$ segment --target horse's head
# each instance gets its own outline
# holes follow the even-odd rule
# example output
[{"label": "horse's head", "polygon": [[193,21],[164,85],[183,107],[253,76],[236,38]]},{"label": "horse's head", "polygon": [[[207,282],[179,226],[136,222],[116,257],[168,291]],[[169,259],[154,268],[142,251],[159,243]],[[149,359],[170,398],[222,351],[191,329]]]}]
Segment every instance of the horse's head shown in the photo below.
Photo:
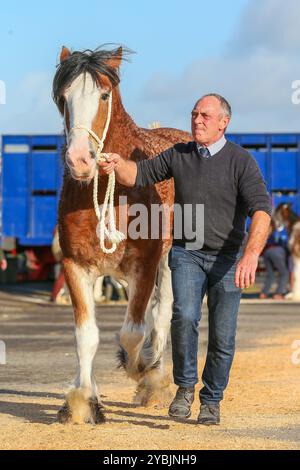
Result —
[{"label": "horse's head", "polygon": [[63,47],[61,52],[59,65],[53,81],[53,97],[63,117],[67,141],[67,148],[65,156],[65,161],[73,178],[82,181],[89,181],[94,177],[96,166],[96,153],[98,145],[92,136],[92,132],[101,139],[108,118],[110,103],[110,94],[113,88],[119,83],[118,68],[122,59],[122,48],[106,51],[102,50],[78,52],[71,53],[67,48]]}]

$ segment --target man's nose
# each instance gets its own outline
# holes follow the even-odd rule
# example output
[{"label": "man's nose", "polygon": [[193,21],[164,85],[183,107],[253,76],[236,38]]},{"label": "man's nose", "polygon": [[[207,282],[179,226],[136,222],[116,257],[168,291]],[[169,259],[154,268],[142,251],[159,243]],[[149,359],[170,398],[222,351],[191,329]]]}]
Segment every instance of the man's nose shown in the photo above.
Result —
[{"label": "man's nose", "polygon": [[195,124],[202,124],[203,120],[201,114],[198,114],[195,119]]}]

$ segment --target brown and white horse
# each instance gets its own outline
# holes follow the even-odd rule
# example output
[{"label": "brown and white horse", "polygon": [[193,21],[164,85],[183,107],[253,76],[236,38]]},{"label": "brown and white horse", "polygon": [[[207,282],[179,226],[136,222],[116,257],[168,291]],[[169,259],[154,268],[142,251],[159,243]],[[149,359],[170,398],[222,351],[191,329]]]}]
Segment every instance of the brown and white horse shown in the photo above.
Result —
[{"label": "brown and white horse", "polygon": [[[138,127],[124,109],[118,87],[119,81],[118,71],[123,57],[128,51],[122,49],[70,52],[65,46],[61,52],[60,61],[53,81],[53,97],[63,117],[67,141],[64,163],[65,171],[59,210],[59,237],[64,258],[63,262],[66,280],[70,293],[74,310],[76,340],[78,363],[78,374],[74,385],[58,415],[59,422],[88,422],[97,423],[105,421],[92,368],[93,361],[99,341],[94,309],[93,286],[97,277],[105,274],[127,281],[129,298],[125,319],[119,335],[120,349],[119,358],[129,377],[137,381],[137,390],[140,401],[144,406],[156,395],[160,395],[168,386],[163,368],[162,357],[169,329],[173,299],[167,257],[171,244],[171,229],[166,237],[161,234],[157,239],[128,237],[118,245],[114,253],[106,254],[100,248],[96,229],[98,223],[93,204],[93,180],[97,166],[94,142],[90,130],[101,139],[106,125],[109,109],[109,97],[112,92],[111,117],[104,145],[103,152],[117,152],[127,159],[138,160],[151,158],[177,142],[191,140],[191,136],[187,133],[173,129],[162,128],[149,130]],[[128,212],[133,204],[141,203],[150,211],[153,204],[164,204],[172,208],[174,197],[173,179],[145,188],[128,188],[116,183],[114,201],[117,221],[121,209],[119,197],[127,196],[126,214],[128,224],[131,219]],[[108,181],[107,174],[99,177],[98,205],[103,203]],[[149,216],[149,234],[152,221]]]}]

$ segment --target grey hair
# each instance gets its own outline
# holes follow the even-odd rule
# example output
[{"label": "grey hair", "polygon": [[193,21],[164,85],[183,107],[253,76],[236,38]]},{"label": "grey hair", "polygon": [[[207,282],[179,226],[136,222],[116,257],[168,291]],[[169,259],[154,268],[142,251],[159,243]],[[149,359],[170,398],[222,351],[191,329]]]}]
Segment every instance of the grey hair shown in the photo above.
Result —
[{"label": "grey hair", "polygon": [[214,97],[218,99],[221,105],[223,112],[225,116],[231,118],[232,114],[232,111],[231,106],[227,100],[222,96],[216,93],[210,93],[202,96],[198,101],[198,102],[202,100],[203,98],[208,97]]}]

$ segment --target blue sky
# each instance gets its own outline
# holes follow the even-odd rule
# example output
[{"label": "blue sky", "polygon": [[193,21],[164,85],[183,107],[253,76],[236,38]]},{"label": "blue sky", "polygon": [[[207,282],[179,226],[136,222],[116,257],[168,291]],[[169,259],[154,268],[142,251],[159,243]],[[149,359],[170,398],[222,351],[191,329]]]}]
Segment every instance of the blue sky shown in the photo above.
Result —
[{"label": "blue sky", "polygon": [[73,49],[94,48],[103,43],[111,42],[124,44],[136,52],[122,68],[121,90],[125,107],[139,125],[145,126],[156,119],[163,125],[189,129],[189,113],[197,97],[210,91],[220,92],[228,98],[232,105],[234,113],[230,131],[298,131],[300,107],[291,103],[291,82],[300,78],[300,31],[299,27],[300,7],[298,0],[285,0],[283,11],[281,0],[185,0],[153,0],[149,2],[133,0],[89,1],[53,1],[46,3],[30,0],[26,2],[11,0],[1,7],[1,28],[0,32],[1,54],[0,80],[6,84],[6,105],[0,105],[0,133],[49,133],[62,131],[61,121],[51,99],[51,84],[61,46],[65,45]]}]

